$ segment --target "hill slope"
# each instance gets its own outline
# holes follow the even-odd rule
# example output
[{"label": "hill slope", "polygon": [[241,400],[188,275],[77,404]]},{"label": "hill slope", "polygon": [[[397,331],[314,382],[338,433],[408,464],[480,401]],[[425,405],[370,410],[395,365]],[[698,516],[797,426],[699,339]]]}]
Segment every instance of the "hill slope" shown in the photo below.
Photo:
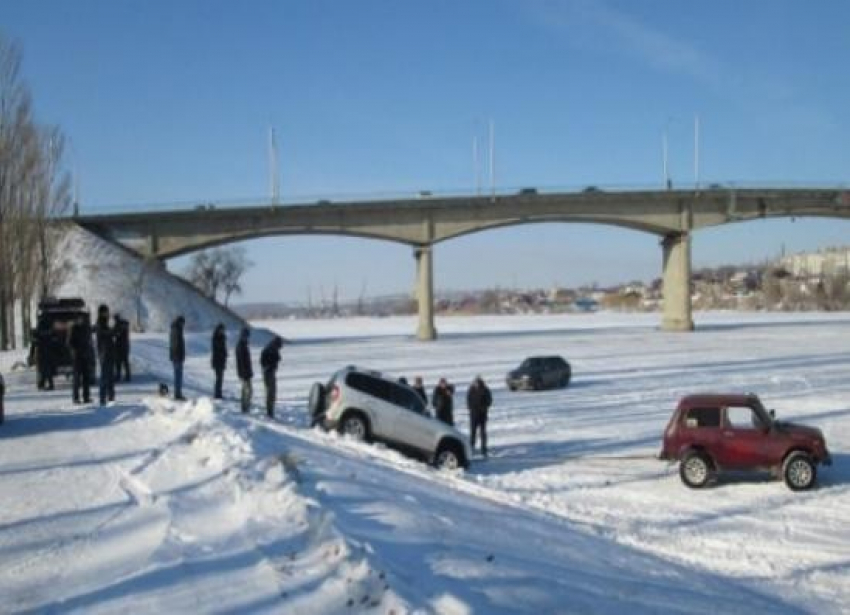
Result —
[{"label": "hill slope", "polygon": [[108,304],[112,313],[121,313],[136,330],[155,331],[166,331],[174,318],[181,314],[185,317],[187,330],[209,330],[221,321],[229,329],[237,328],[244,323],[236,314],[205,297],[184,280],[170,273],[157,261],[145,261],[128,250],[107,241],[82,228],[73,226],[62,239],[58,251],[66,274],[57,291],[58,296],[81,296],[93,310],[101,303]]}]

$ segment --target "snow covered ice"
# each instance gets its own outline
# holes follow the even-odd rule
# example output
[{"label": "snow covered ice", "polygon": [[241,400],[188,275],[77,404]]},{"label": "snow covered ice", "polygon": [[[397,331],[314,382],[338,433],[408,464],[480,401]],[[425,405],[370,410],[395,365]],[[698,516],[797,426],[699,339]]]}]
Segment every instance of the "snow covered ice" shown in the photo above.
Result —
[{"label": "snow covered ice", "polygon": [[[847,348],[848,314],[696,314],[698,329],[691,335],[659,332],[656,314],[439,318],[440,340],[428,344],[413,340],[414,318],[260,322],[292,341],[283,350],[276,421],[239,414],[232,353],[226,374],[224,402],[213,402],[208,332],[187,334],[186,404],[157,397],[157,383],[171,380],[164,333],[141,334],[133,339],[134,383],[119,385],[116,403],[105,408],[72,406],[65,382],[52,392],[36,392],[33,372],[9,369],[21,353],[0,353],[0,369],[7,378],[6,421],[0,431],[0,612],[510,613],[845,613],[850,611],[850,355]],[[462,432],[469,431],[463,402],[467,384],[480,373],[493,389],[489,460],[474,459],[469,472],[440,472],[381,446],[359,444],[307,426],[306,399],[310,386],[348,363],[409,377],[422,375],[430,391],[441,375],[458,385],[455,414]],[[835,463],[820,470],[818,488],[797,494],[765,476],[731,475],[704,491],[683,487],[675,467],[653,459],[673,407],[681,395],[700,391],[755,391],[780,419],[797,420],[823,429]],[[503,375],[527,355],[561,354],[573,364],[574,380],[568,389],[534,393],[508,393]],[[262,383],[255,378],[255,403],[261,402]]]}]

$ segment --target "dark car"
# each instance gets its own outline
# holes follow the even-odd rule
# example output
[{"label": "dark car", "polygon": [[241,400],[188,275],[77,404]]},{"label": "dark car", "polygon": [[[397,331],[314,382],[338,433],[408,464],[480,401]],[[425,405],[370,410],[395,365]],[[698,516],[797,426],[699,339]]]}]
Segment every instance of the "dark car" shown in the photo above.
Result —
[{"label": "dark car", "polygon": [[817,464],[830,465],[831,460],[822,432],[818,429],[775,420],[773,411],[767,411],[755,394],[712,394],[687,396],[681,399],[664,433],[660,459],[679,461],[680,478],[688,487],[697,488],[705,486],[722,470],[766,470],[777,477],[781,476],[792,491],[810,488],[816,482]]},{"label": "dark car", "polygon": [[572,374],[570,364],[560,356],[538,356],[525,359],[517,369],[511,371],[507,374],[506,381],[508,387],[512,392],[519,389],[530,390],[536,390],[565,387],[569,384]]},{"label": "dark car", "polygon": [[[38,353],[40,345],[37,341],[49,342],[52,353],[51,362],[55,373],[69,375],[72,371],[72,361],[70,349],[67,344],[69,331],[74,322],[80,317],[90,324],[90,315],[83,299],[79,298],[55,298],[49,297],[39,302],[37,316],[37,328],[32,331],[33,343],[30,348],[28,363],[39,369]],[[93,360],[89,370],[94,374],[94,365]],[[38,374],[37,380],[41,382],[41,375]]]}]

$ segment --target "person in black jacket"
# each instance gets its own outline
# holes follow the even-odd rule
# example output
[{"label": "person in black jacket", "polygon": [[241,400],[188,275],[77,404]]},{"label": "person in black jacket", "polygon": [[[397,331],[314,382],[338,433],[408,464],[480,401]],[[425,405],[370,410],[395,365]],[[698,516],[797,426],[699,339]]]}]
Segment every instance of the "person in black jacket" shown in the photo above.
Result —
[{"label": "person in black jacket", "polygon": [[4,421],[4,414],[5,412],[4,407],[5,385],[4,380],[2,374],[0,374],[0,425],[2,425]]},{"label": "person in black jacket", "polygon": [[260,360],[266,392],[266,406],[267,414],[271,419],[274,415],[274,407],[276,399],[276,372],[281,359],[280,350],[283,345],[283,341],[281,337],[275,336],[264,348],[261,354]]},{"label": "person in black jacket", "polygon": [[243,413],[249,412],[252,396],[252,384],[253,372],[249,346],[248,341],[250,335],[250,331],[248,327],[243,327],[240,333],[240,337],[235,350],[237,369],[237,375],[241,382],[241,409]]},{"label": "person in black jacket", "polygon": [[73,373],[73,402],[77,404],[81,403],[80,391],[82,387],[83,403],[91,403],[90,392],[90,382],[91,368],[93,357],[91,341],[91,328],[88,322],[87,316],[79,315],[70,329],[68,337],[68,344],[71,353]]},{"label": "person in black jacket", "polygon": [[487,435],[486,426],[488,418],[488,412],[489,408],[492,404],[492,396],[490,390],[484,382],[481,376],[477,376],[469,386],[467,394],[467,406],[469,410],[470,422],[470,442],[471,448],[474,452],[476,439],[476,432],[480,430],[481,438],[481,445],[483,456],[487,458]]},{"label": "person in black jacket", "polygon": [[98,358],[100,370],[99,389],[99,400],[101,406],[105,406],[108,401],[114,401],[115,395],[114,385],[116,352],[115,331],[109,324],[109,308],[102,303],[98,309],[98,314],[95,329]]},{"label": "person in black jacket", "polygon": [[115,381],[121,381],[123,371],[123,382],[129,382],[131,378],[129,359],[130,347],[130,331],[129,322],[116,313],[114,316],[114,327],[116,334],[116,362]]},{"label": "person in black jacket", "polygon": [[450,426],[454,426],[453,409],[453,397],[455,390],[454,385],[448,383],[445,378],[441,378],[434,390],[432,396],[432,404],[437,418]]},{"label": "person in black jacket", "polygon": [[169,353],[170,359],[173,365],[174,375],[174,400],[184,401],[185,399],[182,393],[183,375],[183,367],[185,360],[185,348],[184,331],[185,319],[181,314],[172,322],[169,341]]},{"label": "person in black jacket", "polygon": [[223,399],[222,388],[223,376],[227,360],[226,334],[224,325],[220,322],[214,329],[211,340],[211,365],[215,373],[214,399]]},{"label": "person in black jacket", "polygon": [[37,388],[40,390],[54,390],[54,380],[56,344],[55,336],[50,326],[49,322],[43,320],[34,332],[33,347],[34,345],[38,377]]},{"label": "person in black jacket", "polygon": [[413,387],[412,387],[421,398],[427,408],[428,402],[428,398],[426,390],[424,386],[423,380],[421,376],[416,376],[414,379],[414,383]]}]

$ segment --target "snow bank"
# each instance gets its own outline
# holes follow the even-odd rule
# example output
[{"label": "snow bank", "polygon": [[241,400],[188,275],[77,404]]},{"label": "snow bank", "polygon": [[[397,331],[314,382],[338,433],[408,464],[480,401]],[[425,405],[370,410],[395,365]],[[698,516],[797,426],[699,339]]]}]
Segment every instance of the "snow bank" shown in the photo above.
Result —
[{"label": "snow bank", "polygon": [[57,296],[81,296],[93,312],[100,303],[108,304],[112,313],[119,313],[129,320],[134,329],[149,331],[167,331],[174,318],[181,314],[185,317],[187,330],[210,330],[220,321],[229,329],[238,329],[244,322],[231,311],[206,298],[185,281],[171,274],[155,260],[147,262],[126,249],[111,243],[80,227],[72,226],[61,240],[58,252],[61,256],[61,266],[66,274],[57,291]]}]

